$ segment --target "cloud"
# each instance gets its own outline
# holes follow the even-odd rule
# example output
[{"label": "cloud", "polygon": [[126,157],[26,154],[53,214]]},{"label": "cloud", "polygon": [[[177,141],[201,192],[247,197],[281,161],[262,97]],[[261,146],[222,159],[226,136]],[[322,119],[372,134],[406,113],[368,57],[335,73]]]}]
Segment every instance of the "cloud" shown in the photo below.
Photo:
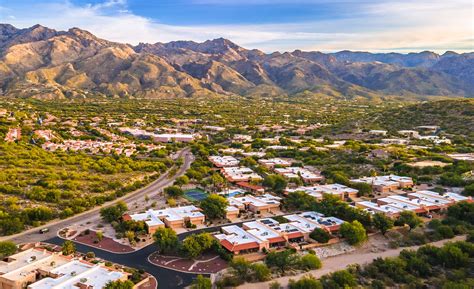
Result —
[{"label": "cloud", "polygon": [[[474,21],[472,17],[472,7],[469,0],[439,1],[369,1],[356,5],[351,15],[335,19],[281,24],[233,25],[170,25],[132,13],[129,9],[126,0],[109,0],[100,3],[80,6],[67,1],[33,4],[31,9],[8,9],[8,19],[5,12],[0,13],[2,20],[19,27],[28,27],[38,23],[53,28],[63,30],[73,27],[79,27],[90,31],[99,37],[114,41],[135,44],[139,42],[166,42],[174,40],[187,40],[202,41],[213,38],[224,37],[248,48],[257,48],[269,52],[278,50],[283,51],[298,49],[307,50],[334,51],[345,49],[375,51],[409,51],[432,50],[440,52],[446,50],[473,51]],[[248,2],[267,4],[268,0],[251,1],[245,0],[235,1],[228,1],[242,4]],[[313,3],[330,2],[325,0],[296,0],[300,2]],[[195,0],[203,4],[221,3],[216,0]],[[272,3],[286,3],[290,0],[271,0]]]}]

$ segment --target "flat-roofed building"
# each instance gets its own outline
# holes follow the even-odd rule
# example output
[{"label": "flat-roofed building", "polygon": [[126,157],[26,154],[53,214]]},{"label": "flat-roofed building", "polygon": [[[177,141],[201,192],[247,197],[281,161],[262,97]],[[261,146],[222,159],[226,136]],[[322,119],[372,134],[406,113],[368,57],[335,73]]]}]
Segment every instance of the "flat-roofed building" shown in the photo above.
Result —
[{"label": "flat-roofed building", "polygon": [[319,172],[314,172],[309,170],[309,169],[302,167],[286,167],[284,168],[275,168],[274,171],[279,174],[289,179],[294,179],[301,178],[302,181],[306,183],[314,183],[323,180],[323,178]]},{"label": "flat-roofed building", "polygon": [[5,141],[7,142],[11,142],[16,141],[21,139],[21,128],[9,128],[9,130],[6,135],[5,137]]},{"label": "flat-roofed building", "polygon": [[260,239],[264,244],[267,249],[278,247],[283,247],[286,243],[286,239],[282,236],[276,231],[270,227],[263,224],[263,223],[256,221],[249,222],[243,223],[243,227],[247,232]]},{"label": "flat-roofed building", "polygon": [[113,270],[104,266],[94,264],[80,260],[74,260],[56,268],[50,271],[51,275],[36,282],[28,286],[28,289],[70,289],[74,288],[81,289],[85,289],[104,288],[107,283],[120,280],[124,281],[128,279],[128,274],[120,271]]},{"label": "flat-roofed building", "polygon": [[381,140],[382,144],[388,145],[393,144],[402,145],[406,145],[410,142],[409,141],[408,139],[394,138],[386,138]]},{"label": "flat-roofed building", "polygon": [[410,198],[405,197],[397,195],[393,195],[385,198],[381,198],[377,200],[377,203],[382,204],[389,204],[394,201],[401,202],[417,206],[419,206],[425,209],[425,211],[435,211],[439,210],[444,207],[442,207],[439,203],[432,202],[430,201],[417,198],[410,199]]},{"label": "flat-roofed building", "polygon": [[201,213],[200,209],[192,205],[187,206],[172,208],[168,208],[160,210],[150,209],[143,213],[131,214],[133,215],[126,214],[123,216],[124,220],[144,221],[148,227],[148,233],[153,234],[158,228],[166,226],[173,229],[185,227],[187,221],[195,225],[200,225],[204,224],[205,220],[205,215]]},{"label": "flat-roofed building", "polygon": [[242,155],[248,157],[253,157],[260,158],[265,157],[266,153],[264,152],[243,152]]},{"label": "flat-roofed building", "polygon": [[472,161],[470,162],[474,161],[474,153],[458,153],[454,154],[449,154],[447,155],[453,159],[457,160]]},{"label": "flat-roofed building", "polygon": [[368,201],[362,201],[360,202],[356,202],[356,207],[366,210],[368,212],[373,214],[378,213],[382,213],[390,217],[397,217],[404,210],[387,205],[379,205],[375,203]]},{"label": "flat-roofed building", "polygon": [[175,134],[153,134],[151,137],[154,142],[162,142],[166,143],[173,142],[186,142],[184,143],[190,142],[197,138],[197,135],[193,134],[173,133]]},{"label": "flat-roofed building", "polygon": [[300,214],[299,215],[318,224],[318,225],[331,232],[335,232],[339,231],[340,227],[344,222],[344,221],[335,217],[326,217],[322,214],[316,212],[310,211],[306,212],[304,212]]},{"label": "flat-roofed building", "polygon": [[26,288],[31,289],[80,289],[103,288],[105,284],[111,281],[128,279],[128,274],[124,272],[89,263],[85,261],[62,255],[60,253],[50,252],[42,248],[31,248],[15,254],[1,261],[0,262],[0,289],[22,289]]},{"label": "flat-roofed building", "polygon": [[257,185],[252,184],[248,182],[237,182],[236,185],[240,188],[246,191],[256,194],[261,194],[265,192],[265,188],[263,186]]},{"label": "flat-roofed building", "polygon": [[390,206],[401,210],[414,212],[417,214],[423,214],[427,212],[427,209],[424,208],[424,206],[415,202],[407,202],[403,200],[395,199],[381,198],[383,199],[378,199],[377,202],[378,204]]},{"label": "flat-roofed building", "polygon": [[289,161],[284,159],[278,158],[272,158],[270,159],[262,159],[258,160],[258,164],[259,163],[266,167],[270,169],[272,169],[276,167],[287,167],[291,166],[292,163]]},{"label": "flat-roofed building", "polygon": [[311,232],[316,228],[320,228],[330,232],[335,232],[339,230],[340,226],[344,221],[334,217],[326,217],[319,213],[310,211],[298,214],[284,216],[289,222],[281,224],[273,218],[265,218],[243,223],[241,228],[235,225],[227,226],[221,228],[222,234],[215,235],[223,247],[229,251],[238,254],[259,251],[263,249],[270,250],[268,249],[283,247],[288,243],[293,244],[298,244],[308,240]]},{"label": "flat-roofed building", "polygon": [[29,284],[36,282],[38,279],[49,275],[51,270],[58,266],[68,263],[70,259],[60,255],[48,251],[44,249],[32,248],[18,253],[9,257],[4,260],[0,261],[0,289],[20,289],[24,288]]},{"label": "flat-roofed building", "polygon": [[464,196],[455,193],[449,192],[444,194],[440,194],[436,192],[425,190],[421,190],[416,192],[408,194],[408,197],[414,199],[416,198],[439,204],[441,206],[448,207],[458,202],[462,201],[466,201],[471,202],[473,198]]},{"label": "flat-roofed building", "polygon": [[233,141],[236,142],[251,142],[252,140],[252,136],[248,135],[240,134],[235,134],[233,137]]},{"label": "flat-roofed building", "polygon": [[306,193],[318,199],[322,199],[324,194],[334,195],[338,197],[342,200],[347,199],[352,199],[358,196],[358,190],[337,183],[335,184],[320,185],[312,186],[304,186],[293,189],[286,189],[285,192],[287,194],[292,192],[301,191]]},{"label": "flat-roofed building", "polygon": [[399,133],[397,134],[404,136],[412,138],[418,138],[419,136],[419,132],[415,130],[400,130],[396,132]]},{"label": "flat-roofed building", "polygon": [[240,212],[240,209],[234,206],[230,205],[226,207],[226,219],[232,221],[236,220],[239,216]]},{"label": "flat-roofed building", "polygon": [[222,234],[217,234],[213,236],[219,240],[220,244],[229,251],[235,254],[240,254],[244,253],[257,252],[263,248],[263,241],[249,233],[243,229],[235,225],[229,225],[221,228]]},{"label": "flat-roofed building", "polygon": [[[248,210],[257,213],[268,213],[272,212],[274,213],[279,211],[280,204],[281,198],[273,195],[268,194],[264,194],[260,196],[247,195],[242,197],[228,198],[229,204],[237,207],[237,204],[243,204],[244,206],[244,210]],[[240,209],[243,206],[239,205]]]},{"label": "flat-roofed building", "polygon": [[209,161],[210,161],[217,167],[233,167],[238,166],[239,162],[239,160],[238,160],[232,156],[209,156]]},{"label": "flat-roofed building", "polygon": [[285,223],[281,224],[277,221],[271,218],[266,218],[264,219],[260,219],[257,221],[271,228],[275,231],[279,232],[282,237],[289,243],[299,243],[304,241],[308,239],[309,234],[304,231],[291,223]]},{"label": "flat-roofed building", "polygon": [[263,178],[252,170],[252,169],[245,167],[222,167],[222,172],[224,176],[228,181],[233,182],[248,182],[253,180],[254,181],[259,181],[263,180]]},{"label": "flat-roofed building", "polygon": [[318,228],[322,228],[324,227],[320,225],[315,222],[304,217],[300,215],[294,214],[292,215],[287,215],[283,217],[291,222],[290,223],[299,229],[307,235],[309,236],[309,235],[314,229]]},{"label": "flat-roofed building", "polygon": [[372,186],[374,190],[385,193],[388,192],[393,191],[398,189],[409,188],[413,186],[413,182],[412,178],[408,177],[399,176],[393,175],[389,175],[385,176],[365,177],[357,179],[352,179],[351,182],[356,183],[366,183]]},{"label": "flat-roofed building", "polygon": [[372,135],[383,136],[387,135],[387,131],[385,130],[370,130],[369,133],[370,134]]}]

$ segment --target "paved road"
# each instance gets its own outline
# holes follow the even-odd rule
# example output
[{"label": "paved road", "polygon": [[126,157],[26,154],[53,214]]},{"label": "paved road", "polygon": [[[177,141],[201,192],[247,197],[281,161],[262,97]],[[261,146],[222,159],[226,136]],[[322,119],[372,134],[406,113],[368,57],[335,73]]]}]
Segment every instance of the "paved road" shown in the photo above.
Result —
[{"label": "paved road", "polygon": [[[76,247],[78,251],[83,253],[94,252],[97,257],[116,263],[135,268],[142,269],[151,274],[158,280],[158,289],[170,289],[183,288],[191,284],[191,283],[197,276],[196,274],[179,272],[156,266],[148,262],[148,256],[157,250],[154,244],[149,245],[138,251],[126,254],[115,254],[85,245],[76,243]],[[54,244],[61,245],[65,241],[59,237],[55,237],[45,241]],[[208,275],[204,274],[204,276],[209,277]]]},{"label": "paved road", "polygon": [[[88,222],[94,223],[99,222],[100,218],[99,212],[101,208],[112,205],[118,201],[125,201],[129,207],[134,203],[144,198],[145,195],[151,195],[172,184],[176,178],[184,174],[191,164],[194,158],[188,147],[178,152],[175,158],[183,158],[184,160],[183,165],[181,166],[173,177],[169,178],[167,173],[164,174],[144,188],[139,189],[113,201],[104,204],[82,213],[76,215],[66,219],[53,221],[45,225],[28,230],[21,233],[9,236],[1,237],[0,241],[9,240],[19,244],[29,242],[33,242],[44,241],[56,237],[57,232],[62,229],[73,225]],[[51,230],[47,233],[43,234],[38,233],[41,228],[48,228]]]}]

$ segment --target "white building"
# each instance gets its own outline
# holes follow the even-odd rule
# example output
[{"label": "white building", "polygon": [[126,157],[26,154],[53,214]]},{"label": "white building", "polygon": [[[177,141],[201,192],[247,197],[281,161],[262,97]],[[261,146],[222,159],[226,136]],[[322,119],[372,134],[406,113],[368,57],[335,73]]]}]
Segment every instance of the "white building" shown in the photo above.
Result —
[{"label": "white building", "polygon": [[231,182],[242,182],[242,181],[246,182],[254,180],[258,181],[263,180],[263,178],[252,170],[252,169],[245,167],[222,167],[222,172],[226,179]]},{"label": "white building", "polygon": [[300,178],[306,183],[312,183],[320,181],[324,178],[318,173],[313,172],[303,167],[286,167],[284,168],[275,168],[274,171],[279,174],[289,179],[293,179]]},{"label": "white building", "polygon": [[339,197],[342,200],[350,198],[352,199],[358,196],[358,190],[337,183],[335,184],[320,185],[312,186],[303,186],[293,189],[286,189],[284,193],[288,193],[300,191],[304,192],[318,199],[322,199],[324,194],[334,195]]},{"label": "white building", "polygon": [[209,161],[210,161],[217,167],[234,167],[238,166],[239,162],[239,160],[238,160],[232,156],[209,156]]},{"label": "white building", "polygon": [[291,166],[292,163],[289,161],[284,159],[278,158],[273,158],[269,159],[261,159],[257,162],[259,163],[266,167],[271,169],[275,167],[275,166],[286,167]]}]

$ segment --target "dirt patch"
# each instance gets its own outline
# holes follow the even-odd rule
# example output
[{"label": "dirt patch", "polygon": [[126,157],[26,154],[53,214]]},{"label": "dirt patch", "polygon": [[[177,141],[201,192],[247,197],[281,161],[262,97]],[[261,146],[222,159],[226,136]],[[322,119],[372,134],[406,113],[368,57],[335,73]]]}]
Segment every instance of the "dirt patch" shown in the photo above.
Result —
[{"label": "dirt patch", "polygon": [[156,289],[158,285],[157,281],[154,277],[150,277],[149,281],[138,286],[137,289]]},{"label": "dirt patch", "polygon": [[407,165],[414,167],[421,167],[419,168],[428,167],[432,167],[436,166],[443,167],[449,165],[449,163],[446,163],[438,161],[417,161],[419,162],[407,163]]},{"label": "dirt patch", "polygon": [[215,254],[205,254],[195,260],[180,257],[160,255],[156,252],[150,255],[149,260],[154,265],[174,270],[186,272],[198,273],[207,274],[216,273],[227,267],[228,263],[217,255]]},{"label": "dirt patch", "polygon": [[99,242],[95,231],[90,230],[88,235],[86,231],[82,232],[74,238],[72,240],[76,242],[81,243],[93,247],[109,251],[116,253],[127,253],[136,251],[132,247],[125,245],[121,244],[117,242],[111,238],[104,236],[102,240]]}]

